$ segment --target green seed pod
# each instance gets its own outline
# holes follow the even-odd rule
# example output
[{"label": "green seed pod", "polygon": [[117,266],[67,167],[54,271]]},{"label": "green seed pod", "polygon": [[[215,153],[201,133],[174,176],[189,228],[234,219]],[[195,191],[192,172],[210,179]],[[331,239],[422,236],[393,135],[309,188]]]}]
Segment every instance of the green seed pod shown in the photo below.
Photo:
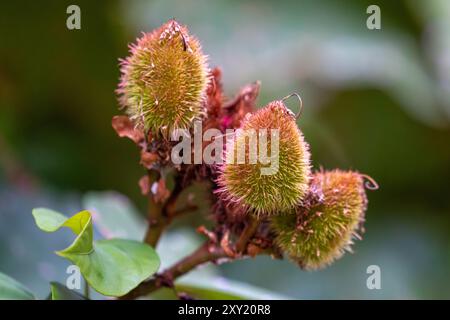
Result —
[{"label": "green seed pod", "polygon": [[[271,215],[289,210],[299,203],[307,193],[310,171],[310,156],[307,144],[304,140],[303,136],[296,124],[296,119],[292,112],[286,108],[282,100],[271,102],[265,107],[252,114],[248,114],[241,124],[241,130],[237,132],[231,144],[227,145],[226,160],[220,169],[218,181],[219,188],[218,192],[224,200],[242,205],[248,212],[258,215]],[[258,148],[258,161],[252,163],[250,156],[250,150],[255,144]],[[246,146],[245,152],[245,163],[239,162],[239,152],[242,145]],[[265,164],[260,156],[262,151],[270,160],[270,164]],[[248,134],[256,131],[257,141],[248,140]],[[265,131],[267,145],[265,149],[262,148],[262,135]],[[278,132],[278,137],[271,136],[273,132]]]},{"label": "green seed pod", "polygon": [[[345,250],[350,251],[353,238],[360,238],[358,231],[363,225],[367,201],[364,186],[364,178],[369,178],[356,172],[335,170],[327,172],[317,172],[312,176],[309,193],[304,206],[295,208],[292,214],[274,217],[271,221],[272,226],[276,234],[276,242],[285,253],[303,268],[311,270],[318,269],[326,266],[342,256]],[[377,187],[375,181],[371,180],[373,186]]]},{"label": "green seed pod", "polygon": [[208,69],[205,56],[202,52],[199,42],[195,37],[189,36],[187,28],[178,24],[175,20],[171,20],[153,32],[144,34],[136,43],[130,46],[130,56],[121,61],[121,80],[117,92],[120,96],[120,103],[126,110],[131,120],[145,129],[154,132],[160,131],[170,133],[173,129],[190,127],[193,121],[204,113],[203,106],[208,79]]}]

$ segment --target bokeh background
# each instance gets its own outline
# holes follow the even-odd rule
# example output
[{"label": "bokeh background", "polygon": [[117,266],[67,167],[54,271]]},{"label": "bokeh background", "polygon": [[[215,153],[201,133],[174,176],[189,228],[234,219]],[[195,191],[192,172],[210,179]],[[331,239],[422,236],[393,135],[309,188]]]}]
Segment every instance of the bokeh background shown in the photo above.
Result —
[{"label": "bokeh background", "polygon": [[[356,243],[354,254],[349,254],[325,270],[314,272],[303,272],[290,262],[259,258],[198,270],[215,275],[221,284],[243,291],[254,290],[276,296],[305,299],[322,298],[398,299],[403,298],[450,298],[450,2],[443,0],[421,1],[236,1],[189,0],[185,1],[17,1],[1,1],[0,8],[0,271],[13,276],[44,298],[49,291],[48,281],[58,280],[64,283],[66,262],[51,252],[72,241],[70,234],[52,235],[42,234],[34,225],[30,212],[33,207],[48,206],[69,214],[77,212],[86,202],[86,195],[118,199],[137,212],[144,212],[146,204],[136,183],[144,171],[138,164],[138,153],[132,142],[117,138],[111,127],[111,117],[119,113],[114,90],[119,78],[118,59],[127,55],[127,45],[144,31],[150,31],[172,17],[185,24],[200,38],[212,66],[222,67],[225,91],[230,98],[245,84],[257,80],[262,82],[259,106],[296,91],[302,95],[305,108],[299,124],[311,146],[314,167],[356,169],[373,176],[382,188],[371,193],[364,240]],[[201,239],[185,226],[198,223],[195,219],[185,219],[163,240],[167,261],[183,255]],[[66,29],[66,7],[77,3],[81,9],[81,30]],[[381,7],[382,30],[368,30],[366,9],[372,3]],[[369,290],[366,286],[368,265],[378,265],[381,270],[381,290]],[[113,190],[122,195],[90,192]]]}]

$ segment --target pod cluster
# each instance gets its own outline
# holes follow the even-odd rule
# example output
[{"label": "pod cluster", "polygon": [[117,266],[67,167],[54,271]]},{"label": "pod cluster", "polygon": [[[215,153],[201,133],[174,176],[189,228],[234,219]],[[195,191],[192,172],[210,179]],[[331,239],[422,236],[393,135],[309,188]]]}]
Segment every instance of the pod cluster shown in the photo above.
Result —
[{"label": "pod cluster", "polygon": [[[216,118],[206,127],[216,124],[222,132],[231,123],[237,123],[238,129],[227,141],[222,163],[214,171],[217,175],[215,192],[223,203],[267,223],[273,238],[269,241],[304,269],[317,269],[328,265],[349,250],[354,238],[358,238],[364,219],[367,202],[363,180],[368,177],[357,172],[340,170],[311,172],[309,147],[297,123],[297,118],[286,106],[283,100],[275,100],[257,111],[249,110],[245,103],[250,100],[246,90],[224,113],[219,82],[211,78],[206,58],[197,39],[189,34],[187,28],[171,20],[156,30],[145,34],[130,46],[130,55],[121,62],[121,79],[118,90],[120,103],[135,126],[147,131],[166,134],[175,129],[190,128],[196,119],[207,119],[211,113]],[[214,93],[214,112],[204,112],[208,105],[207,92]],[[229,110],[237,110],[240,105],[242,115],[238,121],[233,121]]]}]

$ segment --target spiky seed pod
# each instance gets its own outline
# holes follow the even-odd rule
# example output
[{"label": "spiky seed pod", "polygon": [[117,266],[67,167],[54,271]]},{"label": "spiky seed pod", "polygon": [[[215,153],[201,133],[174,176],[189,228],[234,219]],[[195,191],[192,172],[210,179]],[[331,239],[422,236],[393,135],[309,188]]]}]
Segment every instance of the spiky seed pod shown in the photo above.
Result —
[{"label": "spiky seed pod", "polygon": [[119,100],[132,120],[146,129],[155,132],[163,132],[170,133],[173,129],[190,127],[193,121],[201,116],[204,112],[202,103],[205,97],[209,71],[206,62],[206,56],[202,53],[199,41],[194,37],[189,35],[186,27],[179,25],[175,20],[171,20],[155,31],[145,34],[137,40],[136,44],[130,45],[130,56],[121,61],[121,80],[117,92],[120,96]]},{"label": "spiky seed pod", "polygon": [[[219,188],[218,192],[224,200],[241,204],[248,212],[258,215],[272,215],[291,209],[300,202],[307,192],[310,172],[310,156],[307,143],[305,142],[302,134],[297,126],[295,117],[282,101],[274,101],[253,114],[248,114],[241,124],[241,132],[237,132],[233,143],[228,148],[226,152],[226,162],[221,166],[218,181]],[[259,157],[257,163],[251,163],[249,156],[250,149],[246,143],[246,133],[250,132],[253,128],[257,134],[259,147],[260,133],[266,130],[267,140],[267,155],[270,155],[272,146],[271,129],[278,129],[278,152],[274,153],[278,160],[278,167],[273,174],[262,174],[262,169],[272,166],[261,163]],[[238,148],[240,144],[247,145],[245,163],[237,163]]]},{"label": "spiky seed pod", "polygon": [[310,186],[310,191],[303,207],[297,207],[292,214],[275,217],[270,221],[276,234],[276,242],[287,255],[305,269],[313,270],[325,267],[342,256],[345,250],[350,251],[353,238],[360,238],[358,231],[363,225],[367,201],[364,186],[364,176],[356,172],[335,170],[318,172],[313,175]]}]

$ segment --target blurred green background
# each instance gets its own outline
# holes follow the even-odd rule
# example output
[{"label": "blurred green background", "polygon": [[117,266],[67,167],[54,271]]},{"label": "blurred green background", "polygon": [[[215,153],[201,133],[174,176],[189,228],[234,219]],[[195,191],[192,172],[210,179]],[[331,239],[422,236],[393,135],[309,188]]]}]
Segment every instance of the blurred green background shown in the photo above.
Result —
[{"label": "blurred green background", "polygon": [[[365,239],[355,244],[354,251],[323,271],[305,272],[288,262],[261,258],[214,267],[213,273],[232,286],[239,281],[291,298],[368,298],[450,298],[450,1],[441,0],[423,1],[228,1],[185,0],[181,1],[1,1],[0,8],[0,270],[16,278],[45,298],[49,280],[65,280],[65,262],[51,253],[70,241],[68,233],[57,238],[39,233],[29,213],[34,206],[49,206],[71,215],[82,207],[81,197],[88,191],[114,190],[129,197],[140,212],[145,210],[145,200],[140,194],[137,182],[144,170],[138,165],[139,155],[133,144],[117,137],[111,127],[111,117],[120,113],[114,92],[119,77],[118,58],[127,55],[127,45],[144,31],[149,31],[171,18],[176,18],[200,38],[212,66],[222,67],[225,91],[230,98],[246,83],[262,80],[259,106],[293,92],[301,93],[305,108],[299,123],[310,145],[314,167],[357,169],[372,176],[381,186],[380,191],[370,192]],[[165,243],[175,256],[183,254],[187,244],[199,238],[182,228],[184,236]],[[66,7],[77,3],[81,9],[81,30],[67,30],[66,25]],[[381,7],[382,30],[368,30],[366,9],[372,3]],[[381,290],[368,290],[366,269],[370,264],[381,267]],[[188,219],[183,224],[196,224]]]}]

